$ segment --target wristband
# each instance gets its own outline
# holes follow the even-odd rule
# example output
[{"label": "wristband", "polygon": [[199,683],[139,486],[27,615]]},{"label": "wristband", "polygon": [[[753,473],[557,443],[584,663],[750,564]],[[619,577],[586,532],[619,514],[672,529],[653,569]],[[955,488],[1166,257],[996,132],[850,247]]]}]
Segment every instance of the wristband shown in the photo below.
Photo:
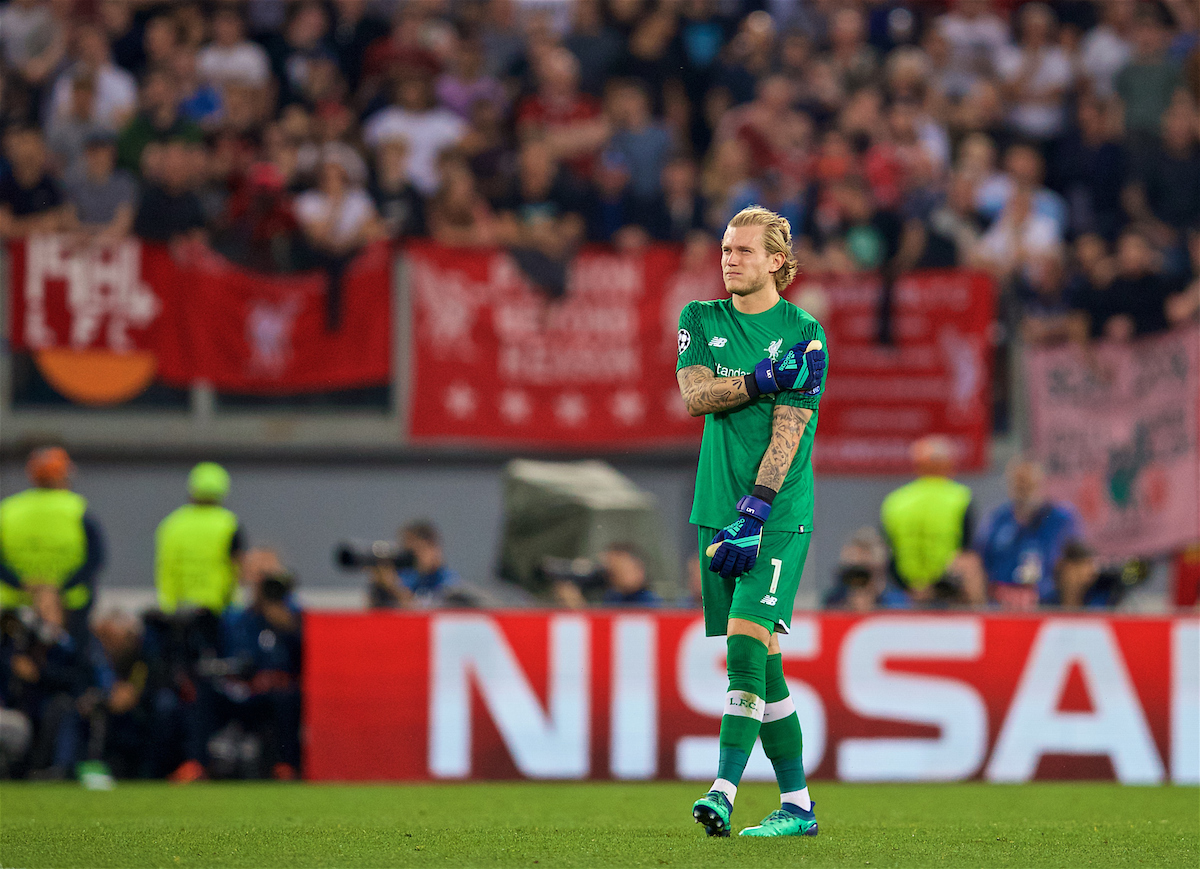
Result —
[{"label": "wristband", "polygon": [[775,362],[769,358],[765,358],[756,365],[752,375],[760,394],[772,394],[778,392],[780,387],[776,377]]},{"label": "wristband", "polygon": [[754,375],[750,374],[743,377],[743,380],[748,397],[752,400],[757,399],[761,393]]},{"label": "wristband", "polygon": [[766,486],[756,484],[753,489],[751,495],[756,498],[765,502],[768,506],[773,505],[773,500],[777,493],[776,491]]}]

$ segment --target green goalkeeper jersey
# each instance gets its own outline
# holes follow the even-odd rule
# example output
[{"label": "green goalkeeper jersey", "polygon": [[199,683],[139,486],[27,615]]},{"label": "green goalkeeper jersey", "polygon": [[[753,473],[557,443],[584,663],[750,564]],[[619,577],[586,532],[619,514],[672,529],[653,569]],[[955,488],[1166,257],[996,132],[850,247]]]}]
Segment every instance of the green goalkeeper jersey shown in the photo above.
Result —
[{"label": "green goalkeeper jersey", "polygon": [[[771,438],[772,414],[776,403],[813,410],[783,485],[773,503],[765,531],[811,532],[814,497],[811,459],[820,395],[812,396],[789,390],[762,396],[733,410],[706,414],[691,520],[693,524],[719,529],[736,519],[735,505],[742,496],[752,492],[760,463]],[[825,344],[825,333],[818,321],[800,308],[783,299],[766,312],[746,315],[735,310],[731,298],[717,301],[692,301],[682,310],[679,321],[677,370],[702,364],[720,377],[736,377],[751,374],[759,361],[768,356],[776,361],[797,342],[816,339]]]}]

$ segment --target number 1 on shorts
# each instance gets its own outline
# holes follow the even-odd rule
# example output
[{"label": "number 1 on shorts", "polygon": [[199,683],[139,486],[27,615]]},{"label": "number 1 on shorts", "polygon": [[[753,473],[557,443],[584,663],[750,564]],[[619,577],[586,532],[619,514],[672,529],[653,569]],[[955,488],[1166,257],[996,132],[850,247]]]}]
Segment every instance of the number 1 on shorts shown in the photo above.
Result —
[{"label": "number 1 on shorts", "polygon": [[782,559],[772,558],[771,562],[773,566],[773,578],[769,592],[771,594],[775,594],[777,589],[782,567]]}]

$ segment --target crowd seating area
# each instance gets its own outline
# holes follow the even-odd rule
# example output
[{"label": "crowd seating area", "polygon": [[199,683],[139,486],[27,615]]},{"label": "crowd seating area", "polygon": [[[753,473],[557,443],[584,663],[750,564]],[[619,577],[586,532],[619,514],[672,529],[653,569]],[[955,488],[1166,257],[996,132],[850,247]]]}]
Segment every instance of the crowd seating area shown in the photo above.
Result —
[{"label": "crowd seating area", "polygon": [[235,261],[266,270],[333,267],[373,238],[431,238],[447,246],[507,246],[543,290],[562,293],[561,266],[585,240],[633,248],[653,240],[700,242],[720,233],[731,215],[748,203],[764,203],[792,220],[803,271],[879,270],[890,276],[920,266],[972,265],[991,270],[1009,290],[1004,319],[1036,342],[1146,334],[1195,317],[1200,304],[1199,12],[1188,0],[1024,3],[964,0],[915,4],[810,0],[416,0],[405,2],[152,2],[148,0],[16,0],[2,11],[4,162],[0,167],[0,235],[62,230],[90,238],[203,239]]}]

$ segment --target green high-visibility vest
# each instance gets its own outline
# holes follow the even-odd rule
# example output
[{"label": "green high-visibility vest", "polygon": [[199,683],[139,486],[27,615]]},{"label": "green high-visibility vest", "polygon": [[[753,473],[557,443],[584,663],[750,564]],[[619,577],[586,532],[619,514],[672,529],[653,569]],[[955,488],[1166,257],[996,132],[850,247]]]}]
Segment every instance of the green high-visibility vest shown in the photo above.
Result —
[{"label": "green high-visibility vest", "polygon": [[897,575],[909,587],[915,589],[923,588],[937,581],[946,571],[954,557],[967,542],[963,540],[964,520],[971,501],[971,492],[968,487],[945,477],[927,476],[918,479],[892,492],[884,499],[881,510],[881,520],[892,547]]},{"label": "green high-visibility vest", "polygon": [[[86,562],[87,542],[82,520],[88,503],[81,495],[64,489],[31,488],[0,501],[0,550],[5,563],[24,583],[41,582],[61,586]],[[32,599],[27,592],[0,583],[0,606],[7,608],[32,604]],[[91,600],[91,590],[81,583],[63,593],[63,607],[74,610],[85,607]]]},{"label": "green high-visibility vest", "polygon": [[167,613],[174,613],[181,605],[208,609],[215,613],[221,613],[232,600],[236,584],[236,568],[230,554],[230,547],[238,526],[237,516],[219,505],[189,504],[172,511],[159,525],[156,534],[156,584],[160,608]]}]

